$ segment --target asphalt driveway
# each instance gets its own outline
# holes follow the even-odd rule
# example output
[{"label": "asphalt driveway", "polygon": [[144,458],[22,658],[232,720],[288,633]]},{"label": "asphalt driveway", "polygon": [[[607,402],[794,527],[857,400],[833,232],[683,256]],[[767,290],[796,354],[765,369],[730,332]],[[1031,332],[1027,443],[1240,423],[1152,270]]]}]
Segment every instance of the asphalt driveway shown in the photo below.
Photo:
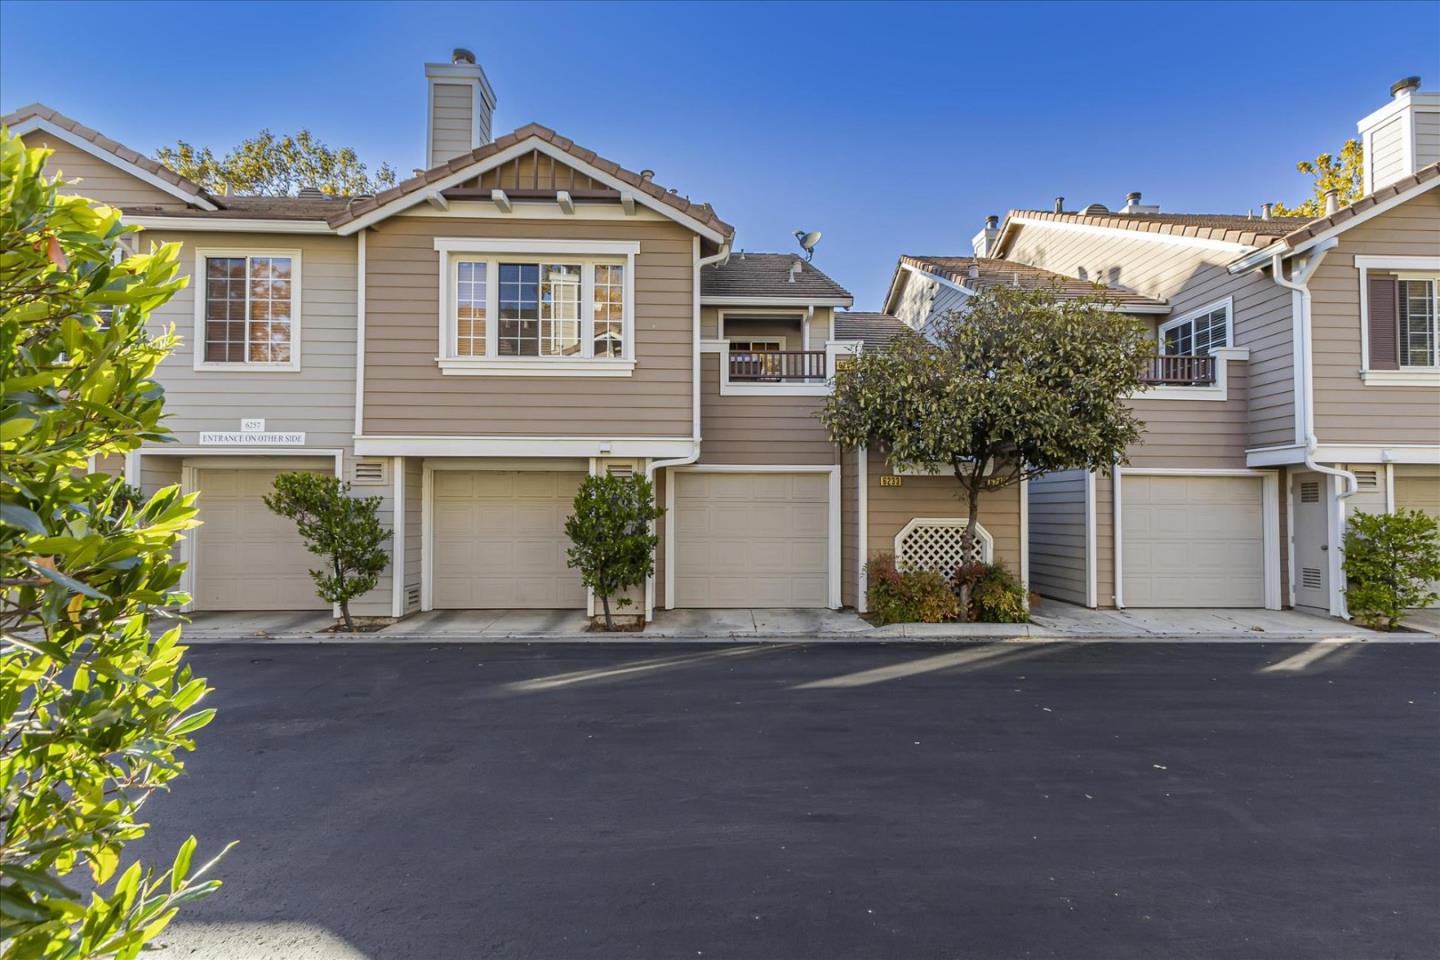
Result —
[{"label": "asphalt driveway", "polygon": [[191,958],[938,958],[1432,958],[1440,930],[1440,644],[1042,644],[995,646],[737,646],[269,645],[196,647],[190,657],[213,684],[219,713],[174,791],[146,808],[157,827],[143,848],[162,861],[193,831],[207,850],[236,837],[221,894],[188,910],[165,937],[173,956]]}]

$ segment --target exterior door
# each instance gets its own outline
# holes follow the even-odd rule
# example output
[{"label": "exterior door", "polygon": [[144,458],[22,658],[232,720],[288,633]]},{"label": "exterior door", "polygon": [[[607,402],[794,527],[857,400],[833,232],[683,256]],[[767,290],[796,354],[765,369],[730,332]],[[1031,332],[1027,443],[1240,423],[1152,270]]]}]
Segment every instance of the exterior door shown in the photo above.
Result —
[{"label": "exterior door", "polygon": [[437,609],[585,608],[586,593],[577,571],[566,566],[568,541],[563,525],[573,508],[573,498],[585,474],[577,471],[500,471],[436,469],[432,476],[432,606]]},{"label": "exterior door", "polygon": [[1294,525],[1293,537],[1295,570],[1292,574],[1295,586],[1295,604],[1330,611],[1330,587],[1328,529],[1328,477],[1308,471],[1293,474],[1291,490]]}]

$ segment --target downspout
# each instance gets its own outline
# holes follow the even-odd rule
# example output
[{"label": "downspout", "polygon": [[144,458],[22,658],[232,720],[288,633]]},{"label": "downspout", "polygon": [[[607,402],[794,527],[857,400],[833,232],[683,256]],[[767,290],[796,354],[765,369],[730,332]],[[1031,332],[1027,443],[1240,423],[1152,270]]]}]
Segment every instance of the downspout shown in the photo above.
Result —
[{"label": "downspout", "polygon": [[[1300,364],[1295,375],[1302,378],[1304,403],[1296,415],[1302,419],[1304,434],[1304,466],[1311,471],[1340,479],[1344,487],[1337,495],[1338,516],[1333,517],[1328,540],[1337,541],[1343,534],[1343,501],[1358,493],[1358,480],[1353,472],[1321,464],[1315,459],[1318,451],[1318,439],[1315,432],[1313,370],[1312,298],[1308,281],[1328,253],[1338,245],[1338,239],[1333,237],[1316,246],[1294,279],[1286,278],[1283,271],[1283,256],[1279,252],[1272,256],[1272,277],[1277,284],[1299,295],[1300,313],[1297,331],[1300,348]],[[1333,542],[1336,551],[1331,562],[1331,579],[1338,589],[1340,566],[1338,559],[1339,543]],[[1339,604],[1334,613],[1349,620],[1343,591],[1339,591]]]},{"label": "downspout", "polygon": [[[645,467],[646,480],[653,484],[657,470],[692,464],[699,460],[701,446],[701,368],[701,271],[703,267],[728,261],[731,248],[730,240],[725,241],[714,256],[699,258],[699,237],[694,240],[696,255],[692,278],[693,309],[692,328],[692,451],[683,457],[650,461]],[[654,607],[654,573],[646,581],[645,616],[647,622],[653,619]],[[666,543],[667,554],[672,544]]]}]

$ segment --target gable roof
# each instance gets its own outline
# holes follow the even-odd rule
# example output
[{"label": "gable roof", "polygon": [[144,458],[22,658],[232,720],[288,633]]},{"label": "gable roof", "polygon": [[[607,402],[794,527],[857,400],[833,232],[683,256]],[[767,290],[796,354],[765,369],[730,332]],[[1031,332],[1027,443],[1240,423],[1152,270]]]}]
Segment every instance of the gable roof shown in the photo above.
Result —
[{"label": "gable roof", "polygon": [[0,118],[0,124],[9,128],[14,135],[21,135],[37,130],[47,131],[83,150],[186,202],[213,213],[226,205],[194,182],[170,170],[154,160],[40,103],[32,103]]},{"label": "gable roof", "polygon": [[1268,264],[1275,254],[1284,255],[1309,247],[1315,241],[1348,229],[1403,203],[1417,195],[1440,186],[1440,161],[1419,169],[1414,173],[1371,193],[1330,215],[1302,222],[1300,226],[1275,239],[1271,244],[1238,259],[1228,266],[1229,273],[1237,273]]},{"label": "gable roof", "polygon": [[886,313],[842,311],[834,315],[834,340],[857,340],[862,341],[866,349],[881,349],[888,345],[901,330],[908,329],[904,323],[897,318]]},{"label": "gable roof", "polygon": [[[848,306],[854,301],[850,292],[797,254],[740,252],[733,254],[724,262],[704,267],[701,271],[701,303],[734,303],[741,299],[766,301],[793,300],[802,303],[828,303],[832,305]],[[801,267],[792,280],[790,272],[792,265],[798,263]]]},{"label": "gable roof", "polygon": [[1071,224],[1226,243],[1244,246],[1262,246],[1305,224],[1308,220],[1303,217],[1274,217],[1267,219],[1245,215],[1217,214],[1156,213],[1152,212],[1091,214],[1039,210],[1017,209],[1008,213],[996,248],[1002,252],[1013,234],[1012,225],[1019,226],[1027,222]]},{"label": "gable roof", "polygon": [[[1019,262],[992,258],[901,255],[885,304],[889,309],[897,291],[900,275],[907,267],[942,279],[971,292],[995,285],[1012,285],[1027,289],[1056,288],[1061,299],[1074,299],[1102,295],[1113,302],[1120,312],[1151,313],[1169,313],[1168,303],[1123,288],[1109,287]],[[969,274],[973,265],[978,275],[972,278]]]},{"label": "gable roof", "polygon": [[636,200],[721,242],[727,242],[734,235],[734,228],[720,219],[708,203],[697,203],[609,160],[539,124],[531,123],[462,155],[428,170],[370,198],[358,199],[328,221],[344,235],[408,208],[420,200],[422,194],[455,186],[531,147],[576,165],[590,176],[611,181],[633,192]]}]

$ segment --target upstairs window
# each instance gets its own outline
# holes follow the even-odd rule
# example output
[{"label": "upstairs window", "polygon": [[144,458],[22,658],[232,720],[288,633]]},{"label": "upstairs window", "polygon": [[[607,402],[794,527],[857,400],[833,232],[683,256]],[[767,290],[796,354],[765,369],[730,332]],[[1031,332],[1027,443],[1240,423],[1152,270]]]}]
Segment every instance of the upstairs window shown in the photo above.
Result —
[{"label": "upstairs window", "polygon": [[1440,367],[1440,358],[1437,354],[1437,311],[1436,279],[1407,278],[1399,280],[1399,362],[1401,367]]},{"label": "upstairs window", "polygon": [[1366,371],[1434,371],[1440,368],[1440,330],[1437,323],[1440,309],[1440,274],[1394,272],[1367,268],[1365,280]]},{"label": "upstairs window", "polygon": [[[443,372],[502,375],[628,375],[633,366],[632,273],[637,244],[627,242],[501,241],[458,239],[435,241],[445,273],[441,311],[441,353],[437,360]],[[526,256],[527,246],[544,252]]]},{"label": "upstairs window", "polygon": [[1160,347],[1162,355],[1191,356],[1207,356],[1213,349],[1230,345],[1231,303],[1227,300],[1162,324],[1159,330]]},{"label": "upstairs window", "polygon": [[200,344],[196,360],[197,368],[235,369],[248,368],[289,370],[298,368],[298,252],[274,253],[230,251],[202,251],[197,255],[204,288],[196,295]]}]

